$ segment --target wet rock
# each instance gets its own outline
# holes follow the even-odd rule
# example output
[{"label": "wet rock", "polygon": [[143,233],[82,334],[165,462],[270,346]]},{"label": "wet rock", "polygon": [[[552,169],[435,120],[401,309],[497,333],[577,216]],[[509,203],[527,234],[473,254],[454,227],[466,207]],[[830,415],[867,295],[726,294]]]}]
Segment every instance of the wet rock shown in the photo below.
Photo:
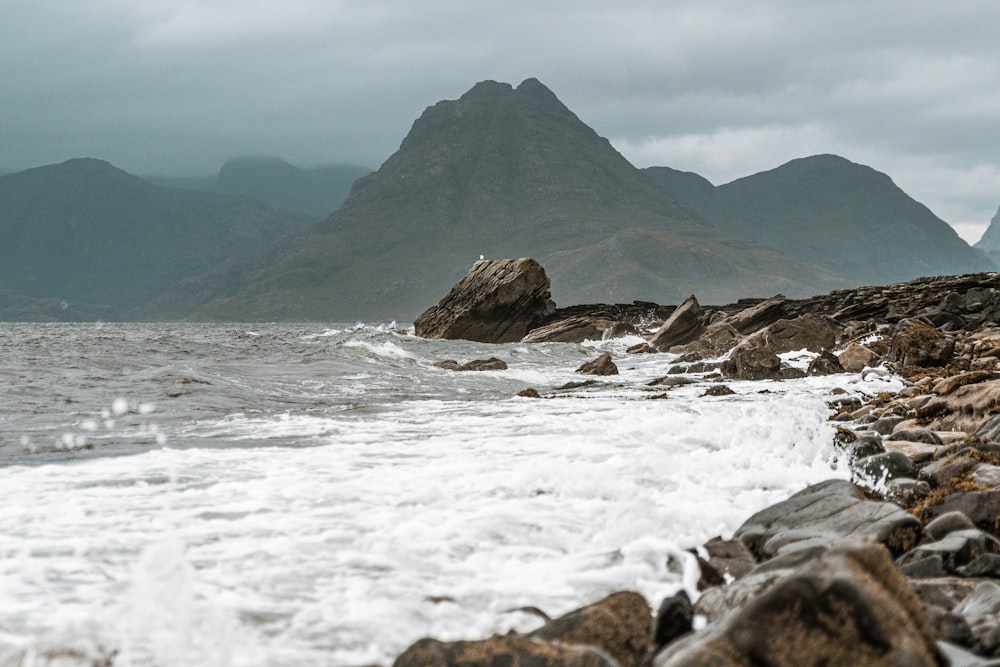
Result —
[{"label": "wet rock", "polygon": [[917,411],[917,417],[931,430],[959,430],[971,434],[976,433],[992,417],[1000,412],[1000,381],[995,380],[957,387],[948,394],[934,397]]},{"label": "wet rock", "polygon": [[778,320],[786,317],[786,298],[780,294],[755,304],[756,305],[743,309],[723,320],[741,334],[748,335],[762,329]]},{"label": "wet rock", "polygon": [[931,461],[942,448],[942,446],[918,442],[914,442],[903,440],[884,440],[883,444],[886,450],[902,453],[911,459],[914,464],[919,465]]},{"label": "wet rock", "polygon": [[718,384],[710,387],[702,394],[703,397],[716,396],[723,396],[734,395],[737,393],[725,384]]},{"label": "wet rock", "polygon": [[697,383],[694,379],[679,375],[668,375],[655,378],[647,383],[646,386],[660,386],[669,388],[688,385]]},{"label": "wet rock", "polygon": [[879,362],[879,356],[867,347],[857,343],[850,343],[840,354],[838,357],[839,362],[846,372],[859,373],[867,367],[874,366]]},{"label": "wet rock", "polygon": [[828,351],[824,351],[817,357],[811,361],[806,371],[806,375],[811,376],[830,375],[845,372],[838,360],[838,358]]},{"label": "wet rock", "polygon": [[541,397],[539,393],[536,389],[528,387],[518,392],[517,396],[519,397],[539,399]]},{"label": "wet rock", "polygon": [[655,667],[746,667],[750,665],[794,665],[802,667],[837,665],[865,665],[871,667],[906,665],[929,667],[939,665],[933,632],[921,602],[894,565],[887,551],[880,546],[867,544],[836,549],[815,560],[807,562],[790,575],[783,577],[741,609],[703,631],[685,637],[664,649],[654,661]]},{"label": "wet rock", "polygon": [[435,367],[444,369],[464,372],[465,371],[482,371],[505,370],[509,367],[503,360],[495,357],[484,359],[473,360],[460,365],[456,360],[446,360],[434,363]]},{"label": "wet rock", "polygon": [[603,340],[607,340],[611,339],[620,338],[627,336],[639,335],[641,333],[637,327],[627,322],[614,322],[610,327],[604,330],[603,335]]},{"label": "wet rock", "polygon": [[806,488],[784,501],[771,506],[750,517],[734,534],[760,559],[768,559],[780,554],[816,546],[826,548],[848,538],[866,539],[886,545],[895,554],[901,554],[918,542],[922,529],[920,521],[894,503],[867,500],[859,489],[849,482],[841,480],[829,480]]},{"label": "wet rock", "polygon": [[939,540],[952,532],[973,529],[976,527],[967,516],[959,512],[951,512],[942,515],[930,522],[925,527],[925,533],[933,540]]},{"label": "wet rock", "polygon": [[720,364],[723,375],[742,380],[752,380],[771,379],[779,377],[781,369],[781,361],[775,352],[765,345],[761,338],[752,338],[746,340],[738,345],[731,351],[728,359]]},{"label": "wet rock", "polygon": [[893,416],[889,417],[880,417],[871,425],[870,430],[884,436],[891,434],[898,424],[904,420],[904,418],[899,416]]},{"label": "wet rock", "polygon": [[393,663],[393,667],[495,667],[499,665],[507,665],[511,667],[620,667],[613,659],[600,651],[588,647],[540,641],[516,635],[503,635],[481,640],[444,642],[428,638],[419,640],[404,651]]},{"label": "wet rock", "polygon": [[973,650],[981,655],[994,656],[1000,656],[1000,585],[992,581],[984,581],[977,584],[969,596],[955,610],[968,620],[972,636],[969,644]]},{"label": "wet rock", "polygon": [[850,464],[859,459],[882,453],[886,451],[881,438],[878,434],[867,432],[854,432],[840,427],[834,439],[834,447],[845,454]]},{"label": "wet rock", "polygon": [[946,395],[951,393],[961,387],[988,381],[1000,379],[1000,374],[995,372],[981,371],[971,371],[944,378],[934,383],[931,388],[932,393],[940,395]]},{"label": "wet rock", "polygon": [[515,342],[521,340],[529,330],[554,311],[554,305],[550,298],[550,282],[543,268],[533,259],[482,260],[476,263],[439,303],[421,314],[414,323],[416,335],[426,338],[445,339],[462,339],[491,343]]},{"label": "wet rock", "polygon": [[960,490],[949,493],[940,499],[929,498],[927,502],[921,506],[921,513],[928,521],[950,512],[957,511],[963,513],[980,529],[996,534],[1000,533],[1000,490],[974,490],[964,491]]},{"label": "wet rock", "polygon": [[747,546],[739,539],[724,539],[717,537],[706,542],[703,546],[708,555],[708,563],[724,577],[729,577],[734,580],[742,578],[757,566],[757,560]]},{"label": "wet rock", "polygon": [[676,345],[681,345],[691,342],[704,330],[703,318],[704,312],[696,299],[692,294],[681,304],[677,308],[650,339],[649,344],[658,350],[665,351]]},{"label": "wet rock", "polygon": [[910,507],[927,498],[931,492],[931,487],[927,482],[906,477],[892,479],[886,484],[884,496],[886,500],[905,507]]},{"label": "wet rock", "polygon": [[612,594],[601,600],[555,619],[529,634],[530,638],[570,645],[585,646],[599,650],[614,659],[620,667],[638,667],[652,638],[653,622],[652,611],[646,601],[640,594],[628,590]]},{"label": "wet rock", "polygon": [[662,601],[656,614],[652,645],[654,651],[668,644],[677,638],[691,632],[694,613],[692,604],[686,592],[682,590],[674,595],[666,598]]},{"label": "wet rock", "polygon": [[613,362],[609,353],[603,353],[595,359],[585,363],[578,367],[575,372],[584,374],[605,376],[608,375],[615,375],[619,374],[618,368]]},{"label": "wet rock", "polygon": [[1000,554],[1000,541],[991,535],[975,528],[951,531],[938,540],[921,544],[900,557],[896,562],[901,565],[912,563],[933,556],[941,558],[943,565],[947,571],[953,573],[986,555]]},{"label": "wet rock", "polygon": [[899,323],[891,340],[887,361],[898,363],[904,366],[918,366],[922,367],[945,366],[952,359],[955,344],[954,339],[938,331],[933,327],[920,320],[913,318],[906,318]]},{"label": "wet rock", "polygon": [[554,322],[530,330],[521,341],[526,343],[557,342],[580,343],[589,340],[603,340],[606,332],[617,324],[613,321],[585,316],[577,316]]},{"label": "wet rock", "polygon": [[916,427],[917,428],[904,428],[893,431],[885,440],[902,440],[929,444],[939,446],[943,445],[943,442],[937,434],[928,429]]},{"label": "wet rock", "polygon": [[856,475],[870,484],[901,478],[914,478],[917,474],[916,466],[910,458],[901,452],[895,451],[887,451],[883,453],[873,455],[856,461],[853,468]]},{"label": "wet rock", "polygon": [[738,331],[726,322],[717,322],[707,327],[695,340],[681,347],[677,352],[681,354],[686,358],[697,359],[716,357],[720,356],[734,347],[741,337]]},{"label": "wet rock", "polygon": [[839,331],[837,325],[824,317],[811,314],[807,314],[795,318],[778,320],[756,334],[763,337],[765,345],[778,354],[804,349],[813,352],[820,352],[831,349],[836,342],[836,338]]}]

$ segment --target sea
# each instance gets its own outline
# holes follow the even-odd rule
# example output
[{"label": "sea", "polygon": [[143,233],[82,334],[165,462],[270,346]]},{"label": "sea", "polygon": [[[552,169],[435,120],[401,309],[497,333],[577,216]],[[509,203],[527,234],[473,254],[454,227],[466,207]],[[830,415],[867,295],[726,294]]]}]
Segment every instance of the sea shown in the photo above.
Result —
[{"label": "sea", "polygon": [[[830,402],[840,392],[863,397],[902,387],[890,374],[846,374],[781,381],[728,382],[732,396],[704,396],[718,378],[687,374],[692,383],[671,387],[648,384],[668,373],[674,354],[625,354],[639,336],[589,342],[497,345],[421,339],[406,324],[0,324],[0,666],[384,666],[418,638],[471,639],[540,626],[539,610],[554,617],[625,588],[642,593],[653,607],[682,588],[697,597],[698,568],[692,550],[714,536],[727,537],[752,514],[816,482],[850,475],[833,450]],[[435,361],[504,359],[506,371],[459,372],[437,368]],[[584,378],[574,370],[603,352],[611,353],[620,375]],[[812,355],[803,351],[782,357],[803,368]],[[541,398],[517,396],[530,386]],[[591,378],[593,384],[557,390]]]}]

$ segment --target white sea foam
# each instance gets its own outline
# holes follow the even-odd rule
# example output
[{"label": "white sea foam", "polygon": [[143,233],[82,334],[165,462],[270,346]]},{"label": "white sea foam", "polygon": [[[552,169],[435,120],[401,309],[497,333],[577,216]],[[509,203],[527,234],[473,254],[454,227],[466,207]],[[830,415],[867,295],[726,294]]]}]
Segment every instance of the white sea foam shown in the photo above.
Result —
[{"label": "white sea foam", "polygon": [[[579,377],[571,369],[600,350],[620,351],[620,340],[596,346],[508,346],[500,350],[512,369],[494,373],[445,373],[429,365],[440,350],[398,334],[393,341],[350,341],[390,363],[417,359],[408,382],[454,386],[452,393],[383,398],[364,410],[336,408],[320,414],[238,410],[159,427],[169,446],[135,455],[0,468],[5,500],[0,507],[0,648],[23,649],[44,641],[99,641],[120,651],[115,665],[311,665],[385,663],[418,637],[469,638],[538,625],[538,618],[509,610],[531,605],[557,615],[618,589],[637,589],[653,604],[682,587],[693,593],[697,574],[687,549],[732,531],[750,515],[815,481],[848,474],[830,465],[832,429],[825,404],[834,385],[869,394],[899,385],[894,380],[843,375],[786,382],[731,382],[735,397],[702,397],[706,384],[673,388],[662,400],[650,400],[643,382],[663,373],[668,354],[618,358],[623,375],[600,380],[606,384],[542,401],[512,397],[526,381],[545,389]],[[374,391],[381,376],[400,371],[390,364],[361,383]],[[493,351],[465,346],[448,352],[457,353]],[[249,439],[261,447],[230,446]]]}]

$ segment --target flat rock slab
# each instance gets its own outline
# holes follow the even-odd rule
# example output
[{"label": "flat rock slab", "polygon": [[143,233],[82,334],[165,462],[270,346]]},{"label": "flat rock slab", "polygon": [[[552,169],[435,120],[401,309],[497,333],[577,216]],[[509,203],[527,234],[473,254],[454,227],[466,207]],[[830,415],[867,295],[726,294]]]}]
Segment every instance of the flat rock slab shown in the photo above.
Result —
[{"label": "flat rock slab", "polygon": [[733,535],[744,542],[758,558],[765,560],[787,552],[815,547],[828,547],[848,539],[882,543],[895,554],[901,554],[919,541],[923,526],[918,519],[893,503],[868,500],[852,483],[842,480],[829,480],[809,487],[782,502],[767,508],[752,516]]},{"label": "flat rock slab", "polygon": [[942,448],[942,445],[937,445],[920,442],[916,442],[904,440],[883,440],[882,444],[886,451],[898,452],[907,456],[916,464],[926,463],[932,460],[937,452]]}]

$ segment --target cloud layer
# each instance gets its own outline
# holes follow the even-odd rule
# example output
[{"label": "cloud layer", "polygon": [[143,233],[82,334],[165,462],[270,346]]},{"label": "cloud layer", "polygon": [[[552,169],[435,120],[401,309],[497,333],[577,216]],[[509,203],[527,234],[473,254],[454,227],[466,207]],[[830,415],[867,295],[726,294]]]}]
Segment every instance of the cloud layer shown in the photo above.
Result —
[{"label": "cloud layer", "polygon": [[623,3],[534,1],[498,3],[454,0],[359,2],[355,0],[92,0],[84,4],[44,0],[3,0],[0,46],[4,75],[0,95],[1,168],[20,169],[79,156],[98,156],[134,173],[212,173],[234,155],[273,154],[302,165],[348,161],[375,167],[396,148],[416,115],[439,99],[454,99],[478,81],[491,78],[516,83],[533,75],[551,88],[575,112],[639,166],[664,165],[695,171],[718,184],[810,154],[832,152],[891,174],[898,185],[956,227],[968,240],[975,240],[1000,204],[1000,58],[996,58],[995,27],[1000,24],[1000,4],[966,0],[943,3],[833,1],[627,1]]}]

